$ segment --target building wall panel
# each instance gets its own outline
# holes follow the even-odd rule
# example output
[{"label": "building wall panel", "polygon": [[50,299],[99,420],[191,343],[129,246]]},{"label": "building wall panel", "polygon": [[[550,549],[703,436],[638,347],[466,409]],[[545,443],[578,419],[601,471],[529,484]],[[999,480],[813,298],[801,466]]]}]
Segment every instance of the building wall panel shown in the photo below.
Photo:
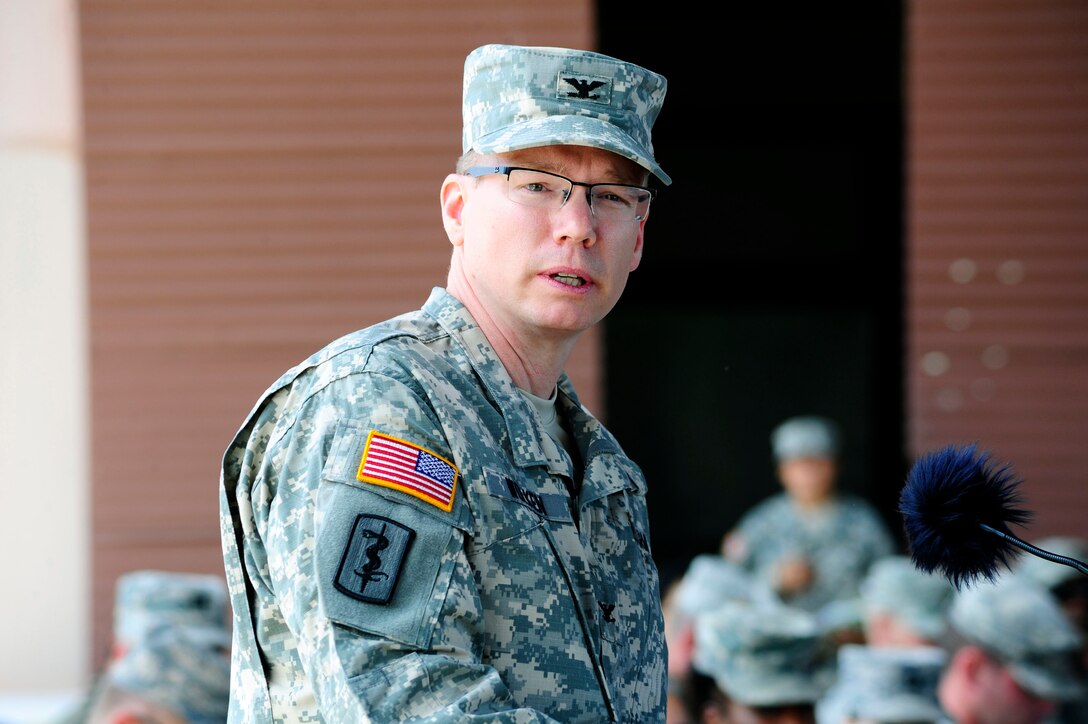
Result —
[{"label": "building wall panel", "polygon": [[[552,3],[307,1],[265,2],[90,0],[79,4],[86,175],[92,426],[91,545],[95,665],[108,651],[114,581],[124,571],[146,567],[203,572],[221,571],[217,486],[220,455],[260,393],[287,368],[341,334],[421,305],[432,287],[444,284],[450,249],[439,219],[438,188],[460,153],[460,92],[464,55],[479,44],[495,42],[592,47],[595,37],[593,7],[583,0]],[[598,336],[594,330],[581,342],[569,369],[590,408],[601,410]]]},{"label": "building wall panel", "polygon": [[908,151],[907,208],[909,247],[907,294],[908,446],[914,455],[952,443],[976,442],[1001,462],[1008,462],[1023,479],[1024,504],[1037,513],[1029,529],[1016,531],[1029,538],[1050,534],[1085,534],[1088,500],[1082,493],[1084,444],[1088,441],[1088,92],[1088,6],[1077,0],[916,0],[908,5]]}]

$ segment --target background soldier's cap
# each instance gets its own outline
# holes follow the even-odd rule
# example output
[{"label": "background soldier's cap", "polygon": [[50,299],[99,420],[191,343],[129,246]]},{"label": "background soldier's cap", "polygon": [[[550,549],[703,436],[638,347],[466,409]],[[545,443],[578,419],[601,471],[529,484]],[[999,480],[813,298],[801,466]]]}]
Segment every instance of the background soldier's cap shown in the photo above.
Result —
[{"label": "background soldier's cap", "polygon": [[760,605],[735,601],[728,601],[711,611],[699,615],[695,622],[695,648],[692,664],[696,670],[714,679],[717,685],[728,697],[746,705],[756,707],[815,703],[829,684],[834,660],[830,643],[821,634],[814,616],[805,611],[782,604]]},{"label": "background soldier's cap", "polygon": [[741,566],[715,554],[699,554],[692,559],[679,582],[674,603],[678,612],[691,617],[703,612],[711,610],[727,600],[761,603],[781,602],[779,597],[765,582],[754,577]]},{"label": "background soldier's cap", "polygon": [[149,630],[163,624],[225,627],[230,620],[229,601],[224,578],[215,575],[149,570],[139,570],[120,575],[116,582],[114,612],[114,643],[118,654],[145,637]]},{"label": "background soldier's cap", "polygon": [[[1022,574],[1051,590],[1070,580],[1083,578],[1084,574],[1073,567],[1033,555],[1023,555],[1014,569],[1018,574]],[[1076,536],[1050,536],[1031,542],[1036,546],[1050,552],[1082,561],[1088,560],[1088,539]]]},{"label": "background soldier's cap", "polygon": [[192,724],[221,724],[227,720],[229,701],[231,635],[225,628],[203,625],[176,625],[168,623],[155,627],[110,667],[108,675],[111,684],[181,715]]},{"label": "background soldier's cap", "polygon": [[551,145],[583,145],[607,150],[634,161],[667,185],[672,182],[654,158],[650,132],[663,104],[668,82],[664,77],[632,63],[595,52],[561,48],[489,44],[475,49],[466,57],[463,82],[463,152],[498,153]]},{"label": "background soldier's cap", "polygon": [[915,633],[931,640],[937,640],[946,629],[948,610],[953,598],[954,588],[947,578],[918,569],[908,556],[890,555],[877,560],[871,565],[859,587],[863,608],[866,613],[883,612],[891,614]]},{"label": "background soldier's cap", "polygon": [[888,724],[904,722],[935,722],[942,718],[942,713],[937,693],[940,677],[947,659],[946,652],[935,646],[895,647],[878,647],[856,644],[843,644],[838,651],[838,669],[836,682],[817,705],[818,722],[877,721]]},{"label": "background soldier's cap", "polygon": [[949,614],[950,624],[962,637],[980,647],[1005,664],[1013,678],[1028,691],[1042,698],[1058,701],[1074,699],[1084,694],[1083,675],[1076,669],[1076,660],[1082,645],[1081,635],[1050,593],[1037,584],[1013,575],[1006,575],[994,583],[979,583],[956,593]]},{"label": "background soldier's cap", "polygon": [[784,421],[773,430],[771,437],[773,456],[779,461],[800,457],[834,458],[838,456],[840,447],[840,432],[837,424],[828,418],[817,416],[798,416]]}]

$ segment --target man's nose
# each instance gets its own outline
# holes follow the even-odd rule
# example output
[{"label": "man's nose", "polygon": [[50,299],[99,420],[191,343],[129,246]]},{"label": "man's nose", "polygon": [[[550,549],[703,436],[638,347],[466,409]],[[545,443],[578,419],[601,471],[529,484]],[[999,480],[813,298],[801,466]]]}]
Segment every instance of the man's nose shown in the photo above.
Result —
[{"label": "man's nose", "polygon": [[568,195],[564,203],[556,213],[558,216],[555,220],[557,237],[564,240],[572,239],[580,242],[587,247],[594,245],[596,238],[596,220],[589,194],[589,190],[581,191],[576,185]]}]

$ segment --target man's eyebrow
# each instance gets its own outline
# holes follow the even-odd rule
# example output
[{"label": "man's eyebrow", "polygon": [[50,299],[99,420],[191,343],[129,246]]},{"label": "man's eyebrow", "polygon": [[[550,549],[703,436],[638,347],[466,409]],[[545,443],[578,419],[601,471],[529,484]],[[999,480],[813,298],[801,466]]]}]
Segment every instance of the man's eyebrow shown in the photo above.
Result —
[{"label": "man's eyebrow", "polygon": [[569,171],[562,162],[557,162],[548,160],[522,156],[514,154],[510,154],[500,165],[509,165],[530,168],[537,170],[546,171],[563,175],[568,175]]},{"label": "man's eyebrow", "polygon": [[[594,183],[612,183],[638,185],[642,185],[642,178],[637,172],[631,173],[620,164],[609,164],[601,174],[602,179]],[[524,164],[534,169],[554,173],[578,181],[582,180],[573,176],[569,164],[561,161],[557,162],[547,161],[532,161],[521,159],[511,160],[511,164],[516,166]]]}]

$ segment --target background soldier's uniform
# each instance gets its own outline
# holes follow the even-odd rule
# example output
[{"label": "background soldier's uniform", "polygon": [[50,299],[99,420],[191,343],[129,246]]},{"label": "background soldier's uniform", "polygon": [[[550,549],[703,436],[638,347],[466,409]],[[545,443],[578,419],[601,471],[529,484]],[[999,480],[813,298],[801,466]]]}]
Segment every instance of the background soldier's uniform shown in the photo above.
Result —
[{"label": "background soldier's uniform", "polygon": [[862,498],[838,491],[834,501],[825,504],[819,515],[804,514],[786,492],[779,492],[760,502],[743,516],[736,528],[744,542],[743,553],[734,559],[763,581],[776,581],[778,565],[783,558],[802,553],[815,570],[814,580],[809,587],[788,598],[790,604],[811,611],[817,611],[832,601],[857,597],[859,585],[871,565],[878,559],[896,552],[895,543],[876,509]]},{"label": "background soldier's uniform", "polygon": [[934,724],[943,718],[937,694],[941,672],[949,657],[945,651],[935,646],[894,647],[847,644],[837,649],[837,681],[816,703],[817,724],[842,724],[855,721],[889,724]]},{"label": "background soldier's uniform", "polygon": [[[829,626],[846,628],[857,623],[856,601],[860,583],[875,560],[896,552],[896,545],[887,526],[874,507],[864,499],[838,489],[838,467],[829,496],[816,506],[802,505],[794,499],[784,481],[786,489],[762,500],[742,516],[727,540],[725,554],[777,590],[781,565],[784,561],[801,558],[812,568],[813,580],[804,589],[787,593],[779,591],[785,603],[819,613]],[[829,418],[808,415],[790,418],[776,426],[771,435],[773,455],[777,465],[796,459],[812,458],[832,460],[837,467],[840,453],[839,425]]]},{"label": "background soldier's uniform", "polygon": [[713,678],[720,692],[731,700],[752,708],[799,706],[814,712],[816,704],[834,678],[834,647],[824,636],[814,615],[801,609],[780,603],[745,601],[734,598],[696,616],[693,664],[696,671]]},{"label": "background soldier's uniform", "polygon": [[192,724],[217,724],[225,720],[228,708],[230,669],[229,600],[223,577],[216,575],[146,569],[126,572],[116,579],[111,652],[108,661],[85,698],[70,712],[55,720],[54,724],[83,724],[88,721],[114,721],[115,690],[162,708]]},{"label": "background soldier's uniform", "polygon": [[532,721],[664,721],[666,674],[659,583],[651,555],[643,475],[602,425],[580,406],[568,378],[559,379],[559,408],[581,459],[573,460],[547,433],[477,325],[457,299],[436,288],[423,309],[346,336],[289,372],[268,390],[225,454],[221,499],[226,569],[235,615],[231,721],[398,721],[418,715],[421,721]]}]

